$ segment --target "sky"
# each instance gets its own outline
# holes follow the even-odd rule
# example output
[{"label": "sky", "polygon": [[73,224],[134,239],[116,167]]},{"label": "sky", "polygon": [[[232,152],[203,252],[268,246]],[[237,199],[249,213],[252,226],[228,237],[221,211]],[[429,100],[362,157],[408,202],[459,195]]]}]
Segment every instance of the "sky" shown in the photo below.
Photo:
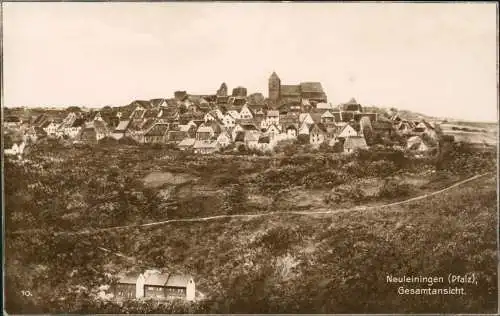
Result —
[{"label": "sky", "polygon": [[155,3],[3,3],[3,52],[4,106],[84,106],[125,105],[134,100],[171,97],[176,90],[185,90],[194,94],[214,94],[224,81],[230,89],[243,85],[250,93],[261,92],[267,97],[268,76],[275,70],[284,84],[297,84],[303,81],[320,81],[332,104],[346,102],[353,96],[360,104],[405,109],[440,117],[445,116],[480,121],[496,121],[498,108],[497,61],[497,3],[240,3],[175,3],[171,2]]}]

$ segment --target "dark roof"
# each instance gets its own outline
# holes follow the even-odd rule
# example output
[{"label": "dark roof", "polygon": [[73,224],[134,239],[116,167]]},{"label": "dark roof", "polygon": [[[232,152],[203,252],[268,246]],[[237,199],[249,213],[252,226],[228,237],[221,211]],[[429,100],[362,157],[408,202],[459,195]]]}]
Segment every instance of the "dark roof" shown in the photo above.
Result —
[{"label": "dark roof", "polygon": [[238,97],[234,97],[234,100],[233,98],[231,104],[237,106],[243,106],[246,102],[246,98]]},{"label": "dark roof", "polygon": [[302,93],[306,92],[310,92],[323,93],[323,89],[321,83],[319,82],[303,82],[300,84],[300,88]]},{"label": "dark roof", "polygon": [[5,118],[5,122],[20,122],[20,118],[16,116],[8,116]]},{"label": "dark roof", "polygon": [[344,148],[352,149],[359,148],[366,148],[367,146],[365,138],[361,136],[354,136],[350,137],[347,137],[344,143]]},{"label": "dark roof", "polygon": [[275,78],[279,79],[278,74],[277,76],[276,72],[273,71],[273,72],[270,77],[270,79],[275,79]]},{"label": "dark roof", "polygon": [[280,90],[280,95],[289,96],[300,96],[301,94],[301,92],[300,85],[281,85]]},{"label": "dark roof", "polygon": [[216,102],[219,104],[227,104],[228,102],[228,98],[230,97],[226,96],[217,96]]},{"label": "dark roof", "polygon": [[71,126],[72,127],[80,127],[84,125],[85,124],[85,120],[82,118],[79,118],[75,119],[75,120]]},{"label": "dark roof", "polygon": [[164,136],[168,130],[170,124],[158,123],[156,124],[146,132],[145,136]]},{"label": "dark roof", "polygon": [[236,133],[235,142],[244,142],[245,136],[245,132],[243,131],[239,131]]},{"label": "dark roof", "polygon": [[260,136],[258,142],[259,143],[268,143],[266,144],[270,143],[270,137],[268,136]]},{"label": "dark roof", "polygon": [[258,130],[256,126],[252,124],[242,124],[241,127],[245,130],[249,131],[250,130]]}]

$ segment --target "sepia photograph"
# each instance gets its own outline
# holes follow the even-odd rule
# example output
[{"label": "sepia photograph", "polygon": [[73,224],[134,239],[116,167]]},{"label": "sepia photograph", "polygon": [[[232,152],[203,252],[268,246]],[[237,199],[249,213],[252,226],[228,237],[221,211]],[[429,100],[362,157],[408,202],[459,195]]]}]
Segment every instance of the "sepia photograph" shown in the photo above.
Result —
[{"label": "sepia photograph", "polygon": [[1,1],[1,81],[3,313],[7,315],[48,314],[460,314],[499,314],[498,111],[498,4],[494,2],[189,2],[161,1],[28,2]]}]

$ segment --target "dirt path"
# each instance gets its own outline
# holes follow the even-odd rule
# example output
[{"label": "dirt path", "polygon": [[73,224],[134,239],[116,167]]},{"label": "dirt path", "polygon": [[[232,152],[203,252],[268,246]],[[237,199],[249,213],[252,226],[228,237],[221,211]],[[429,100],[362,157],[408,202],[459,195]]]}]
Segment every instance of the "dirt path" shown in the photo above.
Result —
[{"label": "dirt path", "polygon": [[[221,219],[242,218],[254,218],[266,216],[281,215],[317,215],[343,213],[347,212],[386,208],[409,203],[415,201],[420,200],[443,193],[456,187],[461,185],[491,174],[491,172],[487,173],[481,174],[458,182],[446,188],[419,196],[402,201],[382,205],[364,206],[360,206],[352,208],[344,209],[313,211],[298,211],[272,212],[256,214],[219,215],[215,216],[197,218],[183,219],[173,219],[144,224],[120,226],[88,230],[90,229],[74,232],[61,232],[53,233],[57,236],[78,235],[85,235],[117,230],[135,228],[156,226],[161,225],[178,222],[201,222]],[[35,230],[25,231],[14,232],[11,234],[21,234],[31,232]]]}]

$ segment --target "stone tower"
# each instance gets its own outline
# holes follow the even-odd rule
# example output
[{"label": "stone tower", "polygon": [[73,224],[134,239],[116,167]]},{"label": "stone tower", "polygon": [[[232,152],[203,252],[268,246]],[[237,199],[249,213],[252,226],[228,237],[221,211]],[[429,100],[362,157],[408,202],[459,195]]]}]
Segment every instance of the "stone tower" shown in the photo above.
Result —
[{"label": "stone tower", "polygon": [[228,90],[227,86],[225,82],[224,81],[221,85],[221,86],[217,92],[217,96],[225,96],[223,97],[227,96],[228,92]]},{"label": "stone tower", "polygon": [[269,84],[268,86],[269,90],[269,94],[268,96],[271,101],[275,102],[279,100],[280,96],[280,89],[281,83],[280,79],[277,74],[273,72],[269,79]]}]

